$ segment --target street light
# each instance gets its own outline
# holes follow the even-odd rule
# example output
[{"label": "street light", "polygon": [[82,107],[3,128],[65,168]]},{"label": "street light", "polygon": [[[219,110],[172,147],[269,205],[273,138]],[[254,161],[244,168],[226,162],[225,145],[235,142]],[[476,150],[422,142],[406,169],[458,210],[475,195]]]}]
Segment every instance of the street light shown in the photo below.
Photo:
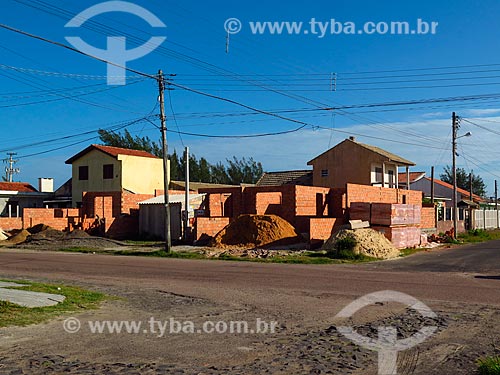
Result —
[{"label": "street light", "polygon": [[454,111],[452,114],[452,150],[453,164],[452,168],[453,176],[453,230],[454,228],[453,234],[453,238],[456,239],[457,229],[458,229],[457,214],[457,200],[458,198],[457,189],[456,160],[457,152],[456,150],[457,146],[456,142],[459,138],[472,136],[472,132],[468,132],[461,136],[457,136],[457,132],[459,128],[459,120]]}]

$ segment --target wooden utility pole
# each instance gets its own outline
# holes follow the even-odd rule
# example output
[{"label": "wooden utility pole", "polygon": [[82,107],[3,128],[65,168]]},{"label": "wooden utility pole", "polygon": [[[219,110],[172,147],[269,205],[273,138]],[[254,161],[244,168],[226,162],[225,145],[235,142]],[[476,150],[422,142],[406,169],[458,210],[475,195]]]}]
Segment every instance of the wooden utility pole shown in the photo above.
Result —
[{"label": "wooden utility pole", "polygon": [[431,203],[434,204],[435,195],[434,178],[434,166],[432,166],[431,169]]},{"label": "wooden utility pole", "polygon": [[189,211],[190,203],[189,198],[190,186],[189,179],[190,181],[189,166],[189,147],[186,146],[185,149],[185,207],[183,221],[184,226],[183,233],[184,241],[187,241],[188,238],[187,233],[189,225]]},{"label": "wooden utility pole", "polygon": [[469,174],[469,191],[470,201],[473,201],[473,175],[472,170]]},{"label": "wooden utility pole", "polygon": [[497,229],[499,226],[498,209],[498,189],[497,180],[495,180],[495,205],[496,219]]},{"label": "wooden utility pole", "polygon": [[165,251],[170,254],[171,250],[171,232],[170,221],[169,190],[169,175],[168,150],[166,131],[167,131],[166,124],[166,120],[164,104],[164,97],[165,85],[164,76],[162,70],[159,70],[158,75],[159,96],[161,128],[163,161],[164,195],[165,217]]}]

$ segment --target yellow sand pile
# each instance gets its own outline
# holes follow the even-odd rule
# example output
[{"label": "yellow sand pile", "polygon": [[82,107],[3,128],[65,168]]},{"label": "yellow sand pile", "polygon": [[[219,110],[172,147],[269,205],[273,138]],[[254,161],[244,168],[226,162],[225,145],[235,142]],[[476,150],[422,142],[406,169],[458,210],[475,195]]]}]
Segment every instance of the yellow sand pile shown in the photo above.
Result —
[{"label": "yellow sand pile", "polygon": [[328,251],[337,251],[337,241],[347,238],[350,238],[354,240],[355,244],[352,250],[354,254],[361,254],[369,257],[381,259],[389,259],[398,257],[400,253],[388,239],[381,233],[369,228],[352,230],[344,229],[336,233],[324,244],[322,249]]},{"label": "yellow sand pile", "polygon": [[279,246],[288,245],[301,242],[302,238],[290,223],[278,216],[274,215],[250,215],[241,215],[217,234],[212,241],[211,246],[215,247],[238,246],[246,247],[265,246]]}]

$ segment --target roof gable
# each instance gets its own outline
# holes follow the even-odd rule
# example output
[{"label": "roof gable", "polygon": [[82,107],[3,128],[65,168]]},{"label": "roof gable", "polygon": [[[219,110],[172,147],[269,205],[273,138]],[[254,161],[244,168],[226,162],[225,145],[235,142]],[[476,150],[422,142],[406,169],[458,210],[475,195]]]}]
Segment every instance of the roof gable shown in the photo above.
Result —
[{"label": "roof gable", "polygon": [[[409,174],[410,184],[416,182],[425,177],[426,172],[410,172]],[[407,180],[407,177],[406,172],[400,172],[402,173],[398,173],[398,180],[399,184],[406,184]]]},{"label": "roof gable", "polygon": [[94,144],[92,144],[80,152],[69,159],[64,163],[68,164],[72,164],[76,160],[82,157],[88,153],[93,150],[97,150],[102,152],[112,157],[116,158],[120,155],[124,155],[140,157],[152,158],[159,159],[154,155],[145,151],[122,148],[110,146],[106,146]]},{"label": "roof gable", "polygon": [[[434,179],[434,183],[435,183],[442,186],[447,188],[453,190],[453,185],[438,179]],[[457,187],[457,192],[458,192],[463,195],[470,196],[470,192],[464,189]],[[485,200],[483,198],[475,194],[473,194],[473,199],[482,202]],[[427,177],[424,178],[430,182],[432,182],[431,178]]]},{"label": "roof gable", "polygon": [[312,165],[313,161],[325,155],[336,148],[342,145],[356,145],[372,152],[387,159],[389,161],[394,162],[400,165],[414,166],[416,164],[408,160],[387,151],[378,147],[366,144],[360,143],[352,139],[346,139],[332,148],[324,152],[307,163],[308,165]]},{"label": "roof gable", "polygon": [[38,192],[36,188],[34,188],[31,184],[27,183],[19,182],[0,182],[0,190],[6,191],[27,192]]},{"label": "roof gable", "polygon": [[265,172],[261,177],[256,184],[258,186],[279,186],[291,184],[296,185],[302,185],[311,186],[312,182],[313,170],[294,170],[291,171]]}]

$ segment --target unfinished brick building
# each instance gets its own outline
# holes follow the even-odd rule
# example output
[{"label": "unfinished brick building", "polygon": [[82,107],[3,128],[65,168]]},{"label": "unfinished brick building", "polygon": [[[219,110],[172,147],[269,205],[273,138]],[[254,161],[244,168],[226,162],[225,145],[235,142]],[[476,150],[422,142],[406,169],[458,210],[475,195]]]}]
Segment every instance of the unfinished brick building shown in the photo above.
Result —
[{"label": "unfinished brick building", "polygon": [[[280,186],[260,186],[207,189],[200,191],[207,194],[205,205],[205,217],[198,217],[196,221],[196,240],[206,236],[213,236],[231,221],[242,214],[275,214],[287,220],[301,233],[307,233],[313,246],[318,244],[329,238],[336,228],[346,223],[351,217],[351,207],[359,203],[370,204],[374,203],[389,204],[411,205],[416,211],[420,212],[422,207],[422,192],[416,191],[386,188],[352,184],[346,184],[346,188],[327,188],[311,186],[286,185]],[[387,235],[390,240],[392,232],[412,232],[420,238],[420,217],[417,223],[411,223],[411,227],[418,229],[402,230],[402,227],[388,226]],[[389,212],[389,221],[391,216]]]}]

